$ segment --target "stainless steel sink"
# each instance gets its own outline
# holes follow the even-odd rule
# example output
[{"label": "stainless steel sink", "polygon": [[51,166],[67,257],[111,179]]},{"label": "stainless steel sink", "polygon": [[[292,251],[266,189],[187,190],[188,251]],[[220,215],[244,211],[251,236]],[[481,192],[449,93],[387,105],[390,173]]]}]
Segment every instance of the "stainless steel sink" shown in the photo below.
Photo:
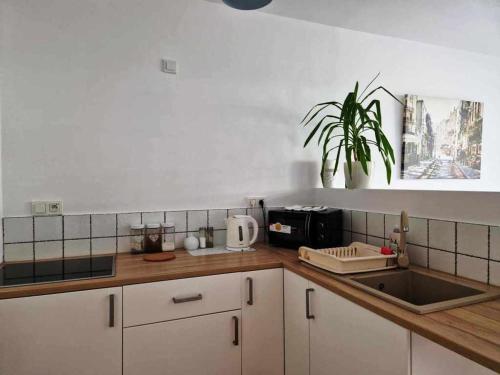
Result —
[{"label": "stainless steel sink", "polygon": [[431,274],[424,270],[411,269],[407,270],[396,270],[365,274],[359,274],[341,278],[347,283],[376,296],[419,314],[423,314],[481,302],[494,299],[500,296],[500,289],[493,287],[482,287],[480,283],[469,282],[450,277],[442,276],[438,274]]}]

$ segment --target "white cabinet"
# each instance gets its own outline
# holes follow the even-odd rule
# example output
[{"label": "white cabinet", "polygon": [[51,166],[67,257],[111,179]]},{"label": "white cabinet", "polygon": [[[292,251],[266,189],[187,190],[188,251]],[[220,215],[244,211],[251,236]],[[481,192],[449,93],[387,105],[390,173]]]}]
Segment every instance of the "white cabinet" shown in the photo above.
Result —
[{"label": "white cabinet", "polygon": [[306,291],[309,285],[309,281],[285,269],[284,274],[284,308],[285,330],[285,370],[287,375],[305,375],[309,374],[309,321],[306,317],[306,305],[305,301],[306,295]]},{"label": "white cabinet", "polygon": [[121,296],[121,288],[104,289],[11,299],[0,301],[0,375],[70,375],[74,374],[85,375],[121,375],[122,371],[121,345],[122,341]]},{"label": "white cabinet", "polygon": [[382,317],[320,286],[310,283],[310,288],[314,289],[310,296],[311,313],[315,316],[310,321],[310,375],[317,375],[346,374],[353,375],[363,375],[368,373],[372,375],[400,375],[409,374],[410,335],[409,331]]},{"label": "white cabinet", "polygon": [[457,375],[492,375],[496,373],[462,356],[416,334],[412,332],[411,336],[412,346],[412,375],[446,375],[450,374]]},{"label": "white cabinet", "polygon": [[241,310],[232,311],[170,321],[166,322],[128,328],[124,329],[123,353],[124,357],[124,375],[186,375],[190,374],[219,375],[236,375],[241,374],[241,336],[240,332]]},{"label": "white cabinet", "polygon": [[285,316],[285,369],[287,375],[314,375],[349,374],[400,375],[409,374],[410,338],[409,331],[339,296],[334,293],[291,272],[285,270],[284,280]]},{"label": "white cabinet", "polygon": [[132,285],[123,287],[124,301],[124,327],[158,322],[237,309],[241,309],[240,283],[241,277],[240,273],[224,274],[165,281]]},{"label": "white cabinet", "polygon": [[278,269],[262,270],[242,273],[241,283],[242,287],[242,375],[284,375],[283,320],[283,269]]}]

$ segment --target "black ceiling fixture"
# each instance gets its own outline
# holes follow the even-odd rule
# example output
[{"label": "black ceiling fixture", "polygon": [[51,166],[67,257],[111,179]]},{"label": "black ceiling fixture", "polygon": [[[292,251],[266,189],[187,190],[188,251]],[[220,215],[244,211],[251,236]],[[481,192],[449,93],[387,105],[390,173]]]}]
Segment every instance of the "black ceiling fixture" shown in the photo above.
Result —
[{"label": "black ceiling fixture", "polygon": [[229,6],[236,9],[243,10],[253,10],[261,8],[269,4],[272,0],[223,0],[224,3]]}]

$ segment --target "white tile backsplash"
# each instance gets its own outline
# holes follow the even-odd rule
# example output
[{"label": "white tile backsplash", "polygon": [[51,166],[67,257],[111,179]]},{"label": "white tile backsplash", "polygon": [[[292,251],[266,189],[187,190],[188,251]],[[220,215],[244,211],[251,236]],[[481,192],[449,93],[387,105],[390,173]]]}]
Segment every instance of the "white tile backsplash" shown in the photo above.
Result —
[{"label": "white tile backsplash", "polygon": [[61,240],[63,235],[62,230],[62,216],[49,216],[47,217],[35,217],[35,241]]},{"label": "white tile backsplash", "polygon": [[407,247],[407,251],[409,259],[411,264],[417,265],[422,267],[426,267],[428,266],[427,257],[427,248],[415,245],[408,244]]},{"label": "white tile backsplash", "polygon": [[184,246],[184,241],[186,237],[186,233],[175,233],[175,245],[176,249],[182,249]]},{"label": "white tile backsplash", "polygon": [[455,251],[455,223],[446,221],[436,220],[429,220],[429,247],[437,249],[445,250],[450,251]]},{"label": "white tile backsplash", "polygon": [[16,218],[4,218],[4,242],[9,243],[24,242],[33,241],[33,217],[28,217]]},{"label": "white tile backsplash", "polygon": [[228,217],[235,215],[246,215],[247,210],[245,209],[247,208],[233,208],[228,210]]},{"label": "white tile backsplash", "polygon": [[90,256],[90,239],[78,239],[76,240],[64,240],[64,253],[65,257],[84,256]]},{"label": "white tile backsplash", "polygon": [[353,232],[352,231],[351,240],[353,242],[366,242],[367,238],[368,237],[364,234],[361,234]]},{"label": "white tile backsplash", "polygon": [[81,239],[90,237],[90,215],[68,215],[64,217],[64,239]]},{"label": "white tile backsplash", "polygon": [[6,262],[13,261],[18,261],[33,260],[34,253],[33,249],[34,243],[18,243],[16,244],[5,244],[4,249],[4,258]]},{"label": "white tile backsplash", "polygon": [[457,258],[457,275],[463,277],[475,280],[486,283],[487,281],[488,265],[488,261],[484,259],[477,258],[471,257],[464,255],[459,254]]},{"label": "white tile backsplash", "polygon": [[428,226],[427,219],[409,217],[409,232],[407,232],[407,242],[417,245],[428,247]]},{"label": "white tile backsplash", "polygon": [[91,240],[92,248],[92,255],[106,254],[115,253],[116,251],[116,238],[112,237],[113,238],[94,238]]},{"label": "white tile backsplash", "polygon": [[365,234],[366,232],[367,218],[367,213],[362,211],[352,211],[352,231],[358,233]]},{"label": "white tile backsplash", "polygon": [[142,214],[142,220],[143,224],[157,224],[161,223],[165,221],[165,213],[162,211],[158,211],[154,212],[146,212]]},{"label": "white tile backsplash", "polygon": [[429,268],[440,271],[452,274],[456,273],[455,272],[455,253],[446,252],[438,250],[430,249],[429,252]]},{"label": "white tile backsplash", "polygon": [[226,230],[215,230],[214,233],[214,246],[222,246],[226,244]]},{"label": "white tile backsplash", "polygon": [[[159,223],[165,220],[174,223],[176,230],[175,240],[177,248],[182,248],[187,231],[197,232],[200,227],[209,225],[215,227],[214,238],[215,245],[225,244],[226,228],[225,220],[227,216],[248,214],[256,218],[261,228],[264,224],[261,208],[234,208],[226,209],[131,213],[89,214],[46,217],[4,217],[4,261],[29,260],[33,259],[33,247],[37,249],[37,259],[43,259],[62,256],[63,242],[64,237],[64,255],[69,257],[89,255],[91,246],[93,255],[118,252],[129,252],[129,228],[131,224],[143,223]],[[451,222],[442,220],[409,217],[410,231],[407,235],[409,259],[414,264],[453,274],[456,267],[458,275],[487,282],[489,269],[491,283],[498,282],[500,263],[500,227]],[[399,227],[400,216],[373,212],[353,211],[345,209],[343,213],[343,245],[347,246],[356,241],[370,243],[376,246],[383,246],[395,226]],[[265,234],[262,227],[259,231],[258,241],[265,241]],[[455,262],[455,246],[459,253]]]},{"label": "white tile backsplash", "polygon": [[116,236],[116,214],[96,214],[92,216],[92,234],[91,232],[93,238],[97,237],[101,237]]},{"label": "white tile backsplash", "polygon": [[188,230],[191,231],[198,231],[200,227],[206,227],[208,223],[207,214],[207,210],[199,210],[195,211],[188,211]]},{"label": "white tile backsplash", "polygon": [[500,261],[500,227],[496,226],[492,226],[491,228],[490,226],[490,258],[495,260]]},{"label": "white tile backsplash", "polygon": [[169,221],[174,223],[176,232],[184,232],[187,230],[186,223],[187,219],[187,215],[186,211],[167,211],[166,214],[166,221],[169,222]]},{"label": "white tile backsplash", "polygon": [[385,246],[385,239],[383,238],[368,236],[367,241],[367,243],[374,246],[381,247]]},{"label": "white tile backsplash", "polygon": [[131,248],[131,238],[133,237],[127,236],[123,237],[118,237],[118,243],[117,252],[122,253],[126,253],[130,252]]},{"label": "white tile backsplash", "polygon": [[489,268],[490,284],[497,285],[495,286],[500,286],[500,262],[490,261],[489,264]]},{"label": "white tile backsplash", "polygon": [[129,235],[130,233],[130,226],[133,225],[141,224],[141,214],[139,213],[125,213],[121,214],[118,214],[117,217],[118,222],[117,229],[117,235],[120,236]]},{"label": "white tile backsplash", "polygon": [[35,242],[35,260],[47,259],[56,258],[63,258],[63,241],[48,241],[46,242]]},{"label": "white tile backsplash", "polygon": [[488,226],[462,223],[457,223],[457,252],[470,255],[487,258],[488,256]]},{"label": "white tile backsplash", "polygon": [[225,220],[227,219],[227,210],[225,209],[217,209],[213,210],[209,210],[209,226],[213,226],[215,230],[221,229],[225,229],[226,228],[226,224]]},{"label": "white tile backsplash", "polygon": [[367,213],[367,232],[369,236],[374,236],[383,238],[384,236],[384,214],[378,213],[374,213],[371,212]]}]

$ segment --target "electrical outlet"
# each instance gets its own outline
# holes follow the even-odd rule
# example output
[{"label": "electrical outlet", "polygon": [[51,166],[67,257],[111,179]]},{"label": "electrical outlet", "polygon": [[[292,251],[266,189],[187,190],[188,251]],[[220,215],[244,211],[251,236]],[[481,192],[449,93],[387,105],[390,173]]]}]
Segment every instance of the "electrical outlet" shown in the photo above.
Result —
[{"label": "electrical outlet", "polygon": [[53,216],[62,215],[63,211],[63,201],[32,201],[32,216]]},{"label": "electrical outlet", "polygon": [[265,200],[265,197],[263,196],[249,196],[247,197],[248,205],[251,208],[259,207],[259,201],[261,200]]}]

